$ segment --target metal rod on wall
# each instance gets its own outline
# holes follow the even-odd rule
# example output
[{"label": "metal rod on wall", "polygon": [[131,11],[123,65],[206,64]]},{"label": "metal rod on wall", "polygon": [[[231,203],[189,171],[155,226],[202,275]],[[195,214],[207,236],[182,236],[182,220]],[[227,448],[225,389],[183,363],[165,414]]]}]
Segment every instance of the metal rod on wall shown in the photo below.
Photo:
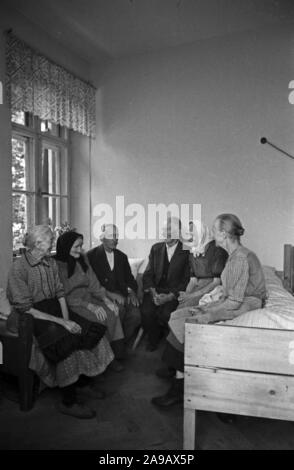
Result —
[{"label": "metal rod on wall", "polygon": [[260,140],[260,143],[263,144],[267,144],[269,145],[281,153],[282,153],[292,159],[294,159],[294,157],[290,154],[282,149],[276,145],[269,141],[268,141],[266,137],[262,137]]}]

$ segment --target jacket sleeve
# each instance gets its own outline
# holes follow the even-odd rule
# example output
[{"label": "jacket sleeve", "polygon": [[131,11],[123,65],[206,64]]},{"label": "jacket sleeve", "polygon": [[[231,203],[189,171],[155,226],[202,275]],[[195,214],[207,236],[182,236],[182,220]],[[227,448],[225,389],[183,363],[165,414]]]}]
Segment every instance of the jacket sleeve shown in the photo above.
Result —
[{"label": "jacket sleeve", "polygon": [[152,247],[149,255],[149,259],[148,264],[143,274],[143,289],[145,290],[155,286],[155,282],[154,263],[154,248]]}]

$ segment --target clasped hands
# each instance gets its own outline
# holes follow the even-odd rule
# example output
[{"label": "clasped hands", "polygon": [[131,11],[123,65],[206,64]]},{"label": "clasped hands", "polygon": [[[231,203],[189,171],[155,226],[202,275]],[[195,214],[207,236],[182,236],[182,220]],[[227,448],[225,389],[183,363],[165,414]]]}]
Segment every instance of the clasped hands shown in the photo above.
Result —
[{"label": "clasped hands", "polygon": [[193,308],[189,308],[189,312],[192,316],[193,321],[196,323],[203,324],[207,324],[212,322],[212,318],[210,312],[205,309],[201,307],[191,307]]},{"label": "clasped hands", "polygon": [[158,294],[155,289],[156,288],[150,288],[150,292],[152,297],[153,303],[157,306],[163,305],[168,302],[172,300],[174,298],[174,294],[170,293],[162,293]]}]

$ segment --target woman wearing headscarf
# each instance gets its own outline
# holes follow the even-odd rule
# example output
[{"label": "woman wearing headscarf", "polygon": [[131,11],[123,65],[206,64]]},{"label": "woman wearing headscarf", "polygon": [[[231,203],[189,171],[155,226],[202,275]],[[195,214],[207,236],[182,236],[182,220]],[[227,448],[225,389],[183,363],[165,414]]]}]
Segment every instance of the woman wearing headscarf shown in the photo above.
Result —
[{"label": "woman wearing headscarf", "polygon": [[50,256],[54,236],[49,226],[43,225],[37,225],[30,229],[25,237],[24,244],[27,249],[25,253],[14,261],[9,274],[7,291],[9,300],[19,315],[26,313],[31,314],[34,320],[34,335],[36,343],[33,348],[30,366],[40,377],[47,386],[59,386],[62,392],[62,400],[58,407],[59,411],[65,414],[80,418],[91,418],[95,417],[95,412],[80,402],[77,395],[77,387],[82,376],[93,377],[103,372],[113,357],[112,351],[104,336],[106,328],[102,325],[88,321],[75,313],[68,308],[64,295],[64,290],[59,277],[56,261]]},{"label": "woman wearing headscarf", "polygon": [[[123,358],[124,352],[124,335],[119,315],[118,309],[114,302],[107,297],[107,292],[105,288],[101,286],[89,263],[86,254],[82,253],[83,239],[83,235],[73,231],[67,231],[57,239],[56,254],[55,258],[58,266],[60,278],[64,287],[66,300],[71,309],[83,317],[91,321],[101,323],[107,327],[106,336],[110,343],[114,353],[117,359]],[[122,366],[114,360],[111,366],[114,370],[122,370]]]},{"label": "woman wearing headscarf", "polygon": [[213,290],[216,286],[220,285],[220,277],[226,263],[228,256],[227,252],[223,248],[216,245],[208,226],[196,220],[189,223],[189,241],[185,244],[190,250],[190,256],[191,278],[185,292],[181,292],[179,298],[179,309],[190,306],[198,305],[199,299],[205,294]]},{"label": "woman wearing headscarf", "polygon": [[[210,292],[215,292],[216,288],[221,284],[220,276],[224,268],[229,254],[221,247],[216,245],[208,226],[197,220],[195,221],[190,221],[189,226],[188,242],[185,243],[185,247],[190,250],[190,258],[191,278],[185,292],[181,292],[179,298],[179,305],[177,309],[171,313],[169,324],[169,334],[167,338],[167,345],[162,359],[169,364],[169,358],[165,359],[171,350],[169,346],[173,347],[172,351],[182,359],[184,348],[183,336],[184,334],[184,327],[186,319],[191,317],[190,308],[198,306],[201,297]],[[171,367],[158,369],[155,373],[160,377],[172,377],[176,373],[176,368]]]}]

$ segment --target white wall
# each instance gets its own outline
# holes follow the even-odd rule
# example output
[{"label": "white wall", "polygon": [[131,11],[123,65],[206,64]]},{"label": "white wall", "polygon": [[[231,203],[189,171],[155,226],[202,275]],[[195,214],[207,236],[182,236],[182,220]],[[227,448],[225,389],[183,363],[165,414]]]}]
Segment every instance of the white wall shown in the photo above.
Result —
[{"label": "white wall", "polygon": [[71,164],[70,173],[71,176],[70,181],[71,192],[70,193],[70,214],[71,226],[77,229],[78,233],[82,233],[84,236],[84,248],[89,250],[91,233],[90,226],[90,202],[90,184],[91,180],[90,175],[90,147],[89,138],[81,135],[76,132],[72,132],[70,142],[70,166]]},{"label": "white wall", "polygon": [[[218,213],[230,211],[239,215],[247,231],[242,242],[257,252],[263,262],[281,268],[283,244],[293,242],[294,226],[294,162],[259,142],[263,135],[294,154],[294,107],[288,103],[288,83],[294,76],[294,33],[290,30],[270,29],[257,33],[235,34],[227,37],[201,41],[195,44],[166,50],[159,53],[150,53],[117,60],[109,67],[97,96],[97,112],[98,130],[93,152],[92,174],[93,178],[92,205],[103,202],[115,205],[115,195],[124,195],[126,204],[133,203],[201,203],[203,219],[210,224]],[[121,246],[130,256],[142,256],[148,252],[150,243],[121,242]],[[98,220],[93,216],[92,224]]]}]

